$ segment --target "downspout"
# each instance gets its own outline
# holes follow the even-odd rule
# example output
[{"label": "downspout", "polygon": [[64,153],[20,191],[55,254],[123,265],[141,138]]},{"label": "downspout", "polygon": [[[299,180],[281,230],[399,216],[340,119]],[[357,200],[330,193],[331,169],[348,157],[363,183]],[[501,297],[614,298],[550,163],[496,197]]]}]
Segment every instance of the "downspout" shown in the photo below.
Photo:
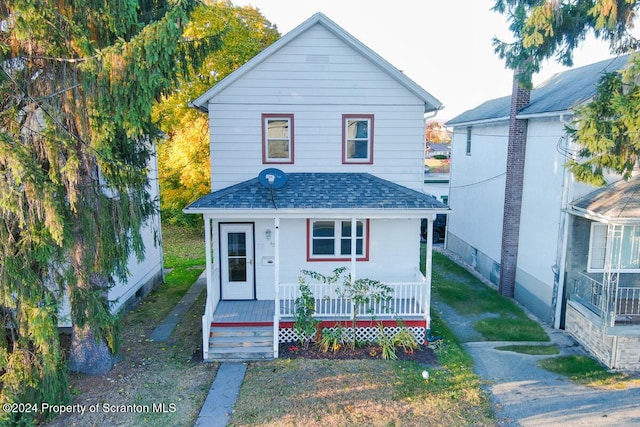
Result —
[{"label": "downspout", "polygon": [[425,294],[425,318],[428,331],[431,327],[430,309],[431,297],[432,271],[433,231],[433,224],[436,216],[432,214],[427,217],[427,238],[425,256],[425,283],[427,288]]},{"label": "downspout", "polygon": [[[556,256],[557,264],[552,267],[554,274],[554,286],[552,296],[552,305],[553,327],[560,330],[561,324],[562,310],[564,306],[565,283],[566,267],[566,260],[568,247],[569,225],[569,214],[567,211],[568,204],[573,197],[573,179],[571,174],[563,166],[563,180],[561,200],[561,214],[559,228],[559,235],[561,239],[558,243]],[[572,142],[568,136],[566,142],[565,152],[570,152]],[[564,115],[560,115],[559,120],[564,125],[569,125],[570,123],[565,121]]]}]

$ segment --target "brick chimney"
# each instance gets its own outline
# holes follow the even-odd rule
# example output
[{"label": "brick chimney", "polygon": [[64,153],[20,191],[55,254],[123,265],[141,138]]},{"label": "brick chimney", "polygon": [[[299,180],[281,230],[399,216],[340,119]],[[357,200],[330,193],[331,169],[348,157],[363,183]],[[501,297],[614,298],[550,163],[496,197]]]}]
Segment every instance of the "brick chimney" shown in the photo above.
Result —
[{"label": "brick chimney", "polygon": [[500,295],[510,297],[514,296],[515,283],[517,267],[519,236],[525,161],[528,120],[515,119],[519,111],[530,102],[530,89],[524,88],[518,80],[518,76],[522,71],[517,68],[514,72],[511,100],[506,173],[504,209],[501,254],[499,288]]}]

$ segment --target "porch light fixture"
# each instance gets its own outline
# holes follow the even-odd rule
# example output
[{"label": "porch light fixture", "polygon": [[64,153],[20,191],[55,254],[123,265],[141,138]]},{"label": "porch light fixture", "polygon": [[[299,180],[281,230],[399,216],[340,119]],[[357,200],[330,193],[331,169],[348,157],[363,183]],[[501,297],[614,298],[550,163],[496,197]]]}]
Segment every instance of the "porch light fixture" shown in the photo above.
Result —
[{"label": "porch light fixture", "polygon": [[271,240],[272,232],[270,229],[267,229],[265,232],[265,236],[267,240]]}]

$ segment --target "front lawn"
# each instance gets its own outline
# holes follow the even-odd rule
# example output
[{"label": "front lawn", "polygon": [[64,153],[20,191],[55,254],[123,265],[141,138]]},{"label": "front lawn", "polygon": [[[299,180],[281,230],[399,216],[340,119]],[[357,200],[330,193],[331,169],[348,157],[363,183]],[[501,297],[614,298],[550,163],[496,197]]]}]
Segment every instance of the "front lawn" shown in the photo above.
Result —
[{"label": "front lawn", "polygon": [[[249,364],[231,422],[235,426],[268,426],[297,425],[326,427],[356,425],[402,426],[453,425],[494,426],[493,414],[487,395],[481,388],[481,379],[472,372],[472,360],[445,325],[434,315],[433,328],[444,337],[444,346],[436,350],[439,361],[438,366],[428,366],[413,362],[370,360],[279,359],[275,361]],[[427,382],[422,375],[425,371],[430,374]]]}]

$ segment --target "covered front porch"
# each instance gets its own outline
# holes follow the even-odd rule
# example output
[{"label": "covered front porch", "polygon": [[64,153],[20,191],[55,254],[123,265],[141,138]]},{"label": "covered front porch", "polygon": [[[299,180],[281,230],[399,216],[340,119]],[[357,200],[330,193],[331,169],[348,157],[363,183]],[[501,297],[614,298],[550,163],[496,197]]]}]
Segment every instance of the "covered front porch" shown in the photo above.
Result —
[{"label": "covered front porch", "polygon": [[[294,335],[285,331],[291,330],[296,298],[300,297],[299,278],[303,269],[327,275],[335,269],[344,267],[349,281],[356,284],[359,278],[380,281],[391,288],[391,299],[387,303],[357,307],[360,319],[370,324],[373,318],[396,326],[396,318],[417,323],[416,336],[422,339],[429,324],[432,243],[429,238],[422,251],[420,239],[421,220],[426,218],[430,234],[437,214],[447,212],[448,208],[429,195],[365,174],[354,173],[320,174],[289,174],[285,186],[269,189],[255,179],[210,194],[184,210],[204,215],[206,248],[207,298],[205,312],[202,320],[204,357],[210,359],[216,339],[210,328],[272,327],[272,357],[277,357],[279,342],[293,339]],[[332,324],[350,319],[355,308],[354,303],[329,285],[308,282],[315,300],[315,318]],[[237,337],[241,341],[252,331],[238,331]],[[421,273],[419,265],[424,264],[426,275]]]},{"label": "covered front porch", "polygon": [[610,368],[640,370],[640,271],[640,179],[636,176],[627,181],[621,181],[599,189],[572,202],[568,208],[571,218],[568,240],[566,289],[567,301],[565,308],[566,318],[565,329],[603,363]]},{"label": "covered front porch", "polygon": [[[238,331],[238,339],[245,341],[244,349],[253,346],[246,343],[247,337],[255,335],[255,330],[262,331],[261,336],[271,336],[273,357],[278,357],[278,344],[297,341],[293,326],[295,302],[300,295],[299,284],[280,284],[278,293],[279,298],[274,300],[218,301],[214,308],[207,303],[207,307],[213,309],[211,317],[203,316],[203,330],[211,331],[203,342],[203,348],[207,349],[205,356],[205,361],[218,336],[228,339],[230,331]],[[385,303],[363,304],[358,305],[357,337],[363,341],[375,339],[379,323],[386,329],[398,328],[398,319],[411,331],[420,343],[424,343],[429,324],[430,284],[422,275],[422,281],[413,283],[384,283],[392,289],[391,299]],[[315,299],[315,317],[321,321],[320,329],[333,326],[338,322],[350,329],[355,305],[352,301],[339,295],[334,286],[317,283],[309,284]],[[271,334],[266,334],[266,328],[272,328]],[[264,347],[264,340],[259,344]],[[262,354],[267,350],[263,348]]]}]

